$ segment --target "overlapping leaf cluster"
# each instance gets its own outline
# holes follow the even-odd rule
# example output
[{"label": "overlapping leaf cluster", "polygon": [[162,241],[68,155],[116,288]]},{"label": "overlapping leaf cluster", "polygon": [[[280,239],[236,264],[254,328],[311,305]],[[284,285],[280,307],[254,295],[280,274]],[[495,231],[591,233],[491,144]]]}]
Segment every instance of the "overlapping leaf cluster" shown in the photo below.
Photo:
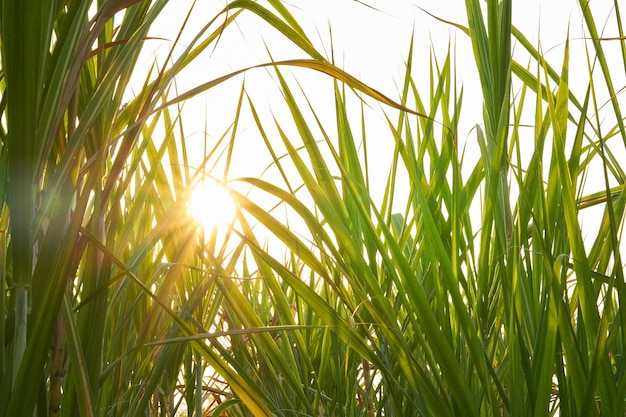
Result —
[{"label": "overlapping leaf cluster", "polygon": [[[458,125],[465,105],[452,54],[430,61],[429,89],[413,80],[413,42],[409,51],[402,91],[395,101],[338,68],[319,54],[287,7],[281,1],[233,1],[206,24],[182,54],[168,58],[166,67],[150,71],[133,101],[123,102],[149,29],[167,1],[120,0],[51,2],[6,0],[2,2],[0,34],[2,44],[0,186],[3,206],[0,215],[0,343],[0,416],[153,415],[187,415],[373,416],[624,415],[626,387],[623,363],[626,291],[620,250],[624,208],[624,173],[619,161],[626,142],[616,70],[623,72],[626,53],[616,62],[607,60],[606,42],[616,42],[626,51],[618,1],[614,3],[615,34],[598,34],[592,7],[580,1],[587,34],[588,86],[580,97],[569,87],[570,45],[567,41],[561,63],[550,63],[512,24],[512,1],[465,0],[468,23],[454,25],[470,38],[482,89],[483,117],[474,129],[478,145],[459,141],[469,134]],[[289,112],[267,121],[242,87],[231,127],[208,149],[202,167],[191,167],[179,104],[251,69],[242,69],[202,83],[183,94],[170,92],[175,76],[219,39],[242,13],[252,13],[286,37],[311,58],[258,64],[273,72]],[[186,212],[190,188],[219,163],[221,146],[233,147],[240,117],[248,111],[281,181],[261,177],[232,179],[239,212],[225,236],[215,230],[202,232]],[[393,150],[387,174],[372,170],[366,107],[354,108],[354,94],[368,102],[387,105],[388,141]],[[288,83],[285,71],[303,67],[330,77],[335,118],[329,121]],[[258,221],[287,249],[280,260],[255,231]],[[583,230],[581,217],[592,208],[600,217],[598,230]],[[388,175],[382,199],[369,192],[375,176]],[[514,60],[511,46],[514,41],[532,57],[529,65]],[[473,145],[480,156],[472,167],[464,163],[464,155]],[[295,230],[279,211],[304,226]],[[398,178],[408,178],[409,190],[401,189]],[[240,193],[242,183],[255,192]]]}]

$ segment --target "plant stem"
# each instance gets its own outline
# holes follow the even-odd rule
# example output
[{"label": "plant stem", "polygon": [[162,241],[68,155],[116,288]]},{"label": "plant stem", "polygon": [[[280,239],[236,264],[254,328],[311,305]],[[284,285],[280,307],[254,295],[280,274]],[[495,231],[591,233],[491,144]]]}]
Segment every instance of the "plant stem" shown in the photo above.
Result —
[{"label": "plant stem", "polygon": [[27,325],[28,303],[28,287],[25,285],[16,286],[15,303],[15,344],[13,360],[13,383],[16,380],[24,354],[26,348],[27,338]]},{"label": "plant stem", "polygon": [[51,348],[50,390],[49,412],[51,417],[59,416],[60,412],[61,402],[62,398],[63,384],[64,377],[67,371],[64,357],[63,344],[65,337],[65,325],[61,312],[57,321],[57,327],[52,339]]}]

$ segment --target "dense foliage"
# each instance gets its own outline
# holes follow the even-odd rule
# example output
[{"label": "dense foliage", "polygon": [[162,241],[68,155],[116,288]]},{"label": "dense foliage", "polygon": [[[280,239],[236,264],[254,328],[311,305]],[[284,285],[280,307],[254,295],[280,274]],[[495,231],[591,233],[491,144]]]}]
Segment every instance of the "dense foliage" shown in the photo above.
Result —
[{"label": "dense foliage", "polygon": [[[621,256],[625,175],[620,162],[626,149],[626,131],[621,110],[626,50],[619,5],[616,0],[604,34],[599,32],[593,3],[578,0],[587,37],[575,45],[585,52],[583,61],[571,61],[568,38],[559,59],[550,61],[512,25],[512,0],[466,0],[467,22],[438,21],[470,39],[482,92],[483,120],[469,132],[459,130],[462,110],[481,101],[476,96],[466,105],[453,53],[429,61],[427,89],[415,81],[412,41],[399,96],[384,95],[345,72],[311,42],[285,1],[234,0],[207,21],[187,46],[173,40],[167,60],[140,73],[139,54],[151,38],[151,26],[163,11],[167,0],[3,0],[0,11],[1,72],[0,77],[0,344],[0,416],[136,416],[141,415],[316,416],[617,416],[626,414],[626,369],[623,362],[626,289]],[[300,51],[292,60],[269,62],[202,80],[186,92],[176,90],[176,77],[199,56],[210,54],[245,15],[263,21]],[[286,111],[269,118],[243,87],[233,89],[236,106],[232,122],[215,140],[205,139],[201,165],[190,161],[199,149],[186,138],[181,108],[185,101],[258,70],[269,71],[282,93]],[[238,208],[228,228],[201,229],[188,212],[191,190],[210,177],[225,183]],[[249,115],[257,140],[265,146],[274,176],[229,177],[241,114]],[[366,106],[381,103],[391,157],[386,174],[372,170]],[[328,120],[286,74],[304,69],[326,76],[335,120]],[[569,71],[586,66],[585,85],[569,88]],[[373,176],[387,175],[382,197],[370,193]],[[597,221],[591,230],[582,228],[582,217],[590,211]],[[529,61],[514,59],[513,42]],[[471,147],[480,156],[464,160]],[[261,237],[259,224],[273,237]]]}]

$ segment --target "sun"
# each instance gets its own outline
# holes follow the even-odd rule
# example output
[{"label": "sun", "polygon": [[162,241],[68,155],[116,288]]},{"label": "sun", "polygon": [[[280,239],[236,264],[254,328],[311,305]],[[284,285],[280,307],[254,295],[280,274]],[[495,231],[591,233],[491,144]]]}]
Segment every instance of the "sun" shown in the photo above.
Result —
[{"label": "sun", "polygon": [[206,229],[223,224],[230,223],[234,218],[236,211],[236,205],[230,193],[221,185],[213,181],[207,181],[195,187],[191,193],[189,207],[192,218],[199,223]]}]

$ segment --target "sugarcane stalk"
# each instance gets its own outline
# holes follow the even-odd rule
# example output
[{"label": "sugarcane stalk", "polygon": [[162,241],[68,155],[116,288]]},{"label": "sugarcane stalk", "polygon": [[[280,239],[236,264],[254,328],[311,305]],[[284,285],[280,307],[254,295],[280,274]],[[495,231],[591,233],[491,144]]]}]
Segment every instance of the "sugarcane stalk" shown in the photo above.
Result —
[{"label": "sugarcane stalk", "polygon": [[61,312],[57,321],[57,326],[51,344],[51,358],[50,381],[50,389],[49,412],[50,417],[56,417],[60,415],[63,381],[67,371],[67,363],[64,355],[63,342],[65,338],[65,324]]},{"label": "sugarcane stalk", "polygon": [[27,328],[28,306],[28,285],[20,285],[15,288],[15,326],[14,335],[15,345],[13,353],[13,372],[12,377],[13,383],[15,383],[23,358],[26,347],[27,339]]}]

